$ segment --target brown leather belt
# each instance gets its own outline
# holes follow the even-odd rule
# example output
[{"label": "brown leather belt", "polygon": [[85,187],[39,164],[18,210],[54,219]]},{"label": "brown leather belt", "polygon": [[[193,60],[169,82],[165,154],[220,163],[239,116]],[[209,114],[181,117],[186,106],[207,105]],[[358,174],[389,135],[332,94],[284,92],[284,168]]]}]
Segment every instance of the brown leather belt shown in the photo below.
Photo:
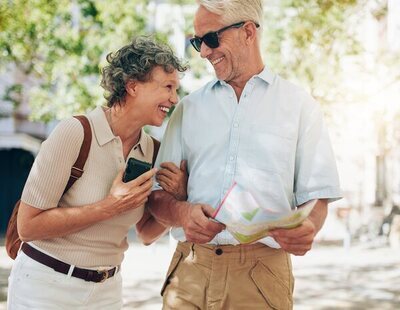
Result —
[{"label": "brown leather belt", "polygon": [[[21,248],[24,253],[31,258],[36,261],[51,268],[56,271],[64,274],[68,274],[70,267],[72,266],[48,255],[43,253],[26,243],[23,243]],[[71,276],[82,279],[86,281],[95,282],[103,282],[107,279],[112,277],[118,272],[118,266],[108,270],[95,270],[85,269],[74,267],[73,271]]]}]

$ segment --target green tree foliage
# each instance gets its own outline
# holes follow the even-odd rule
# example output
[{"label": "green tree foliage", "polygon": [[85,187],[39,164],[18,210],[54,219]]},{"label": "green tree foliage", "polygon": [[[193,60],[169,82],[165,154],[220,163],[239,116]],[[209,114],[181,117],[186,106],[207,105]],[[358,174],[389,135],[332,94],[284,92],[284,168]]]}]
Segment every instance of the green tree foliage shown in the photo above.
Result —
[{"label": "green tree foliage", "polygon": [[40,84],[29,90],[29,103],[32,111],[31,118],[47,121],[55,118],[60,119],[75,113],[81,113],[102,101],[102,91],[99,86],[101,61],[104,64],[106,54],[117,49],[128,42],[132,36],[148,33],[146,26],[148,1],[140,0],[115,0],[111,1],[95,0],[15,0],[11,1],[2,1],[0,5],[0,69],[10,68],[11,63],[20,71],[32,78]]},{"label": "green tree foliage", "polygon": [[266,61],[274,70],[291,80],[296,80],[310,88],[311,93],[319,100],[325,103],[337,100],[338,91],[336,78],[341,68],[341,62],[345,56],[358,54],[362,51],[357,39],[355,25],[360,17],[357,13],[358,6],[360,1],[354,0],[283,0],[281,1],[267,1],[265,21],[266,21],[264,34],[266,45],[265,51]]},{"label": "green tree foliage", "polygon": [[[134,35],[154,32],[154,0],[150,6],[148,0],[115,0],[111,1],[97,0],[6,0],[0,2],[0,70],[4,72],[10,68],[10,63],[39,84],[30,89],[24,89],[24,84],[17,81],[6,90],[4,98],[17,106],[20,95],[28,93],[32,118],[41,120],[60,119],[75,113],[80,113],[102,102],[102,89],[98,86],[100,79],[99,69],[104,63],[106,54],[117,49],[128,41]],[[393,64],[399,62],[398,54],[388,53],[384,48],[373,55],[374,66],[366,65],[366,58],[357,34],[359,24],[368,14],[372,15],[378,20],[384,20],[387,14],[386,0],[265,0],[264,46],[263,53],[266,64],[276,72],[291,80],[296,81],[310,88],[311,93],[322,103],[342,102],[351,99],[354,93],[341,84],[349,61],[374,72],[385,72],[384,76],[393,76],[392,81],[400,79],[394,72]],[[190,46],[185,57],[189,57],[194,78],[203,78],[207,71],[206,63]],[[193,32],[192,20],[196,6],[194,1],[184,0],[169,0],[170,4],[189,6],[190,10],[182,10],[185,17],[184,33],[190,36]],[[164,33],[155,35],[166,41],[169,29],[162,29]],[[371,4],[377,3],[371,12]]]}]

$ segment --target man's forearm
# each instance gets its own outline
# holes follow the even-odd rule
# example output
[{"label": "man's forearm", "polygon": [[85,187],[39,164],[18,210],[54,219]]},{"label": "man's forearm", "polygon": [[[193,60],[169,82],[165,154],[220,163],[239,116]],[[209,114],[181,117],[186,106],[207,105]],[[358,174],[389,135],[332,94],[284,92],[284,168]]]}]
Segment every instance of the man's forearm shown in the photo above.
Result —
[{"label": "man's forearm", "polygon": [[328,204],[326,199],[319,199],[313,209],[309,216],[309,218],[313,223],[315,227],[315,233],[317,233],[322,227],[324,223],[327,216],[327,204]]},{"label": "man's forearm", "polygon": [[165,191],[161,190],[157,190],[152,192],[147,203],[148,209],[150,212],[157,220],[159,222],[166,226],[180,227],[183,226],[182,220],[187,214],[189,210],[188,202],[184,201],[180,201],[176,200],[173,196]]}]

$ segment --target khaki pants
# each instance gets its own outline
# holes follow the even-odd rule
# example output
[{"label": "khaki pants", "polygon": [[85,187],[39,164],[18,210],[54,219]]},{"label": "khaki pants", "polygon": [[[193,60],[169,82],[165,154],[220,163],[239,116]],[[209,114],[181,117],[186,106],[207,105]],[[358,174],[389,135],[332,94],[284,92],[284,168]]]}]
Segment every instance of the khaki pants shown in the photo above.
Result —
[{"label": "khaki pants", "polygon": [[163,295],[163,309],[176,309],[180,310],[191,309],[227,309],[231,310],[238,309],[275,309],[284,310],[293,308],[293,295],[294,281],[291,264],[290,255],[280,249],[273,249],[259,243],[249,245],[227,246],[201,245],[185,242],[180,242],[173,256],[161,294]]}]

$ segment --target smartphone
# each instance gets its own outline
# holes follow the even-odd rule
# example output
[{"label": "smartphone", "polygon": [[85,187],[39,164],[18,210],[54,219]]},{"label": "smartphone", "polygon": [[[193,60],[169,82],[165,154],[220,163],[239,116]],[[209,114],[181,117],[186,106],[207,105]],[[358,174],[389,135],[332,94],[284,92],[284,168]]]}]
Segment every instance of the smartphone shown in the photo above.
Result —
[{"label": "smartphone", "polygon": [[123,177],[123,182],[128,182],[134,179],[135,179],[144,173],[150,170],[152,166],[152,164],[147,162],[141,161],[131,157],[128,161],[127,164]]}]

